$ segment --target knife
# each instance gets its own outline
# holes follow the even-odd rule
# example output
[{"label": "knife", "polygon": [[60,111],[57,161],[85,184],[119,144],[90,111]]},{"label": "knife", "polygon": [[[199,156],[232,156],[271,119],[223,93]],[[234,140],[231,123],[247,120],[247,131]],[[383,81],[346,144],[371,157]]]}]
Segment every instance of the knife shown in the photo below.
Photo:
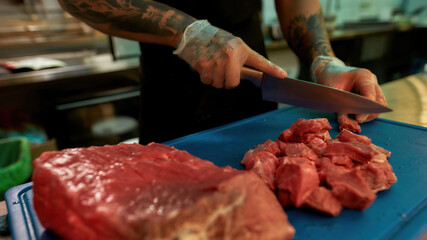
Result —
[{"label": "knife", "polygon": [[283,79],[277,78],[251,68],[243,67],[241,71],[241,79],[250,81],[262,89],[262,98],[268,101],[277,102],[308,108],[331,112],[355,114],[368,113],[379,113],[393,111],[390,108],[357,94],[327,86],[291,78],[288,77]]}]

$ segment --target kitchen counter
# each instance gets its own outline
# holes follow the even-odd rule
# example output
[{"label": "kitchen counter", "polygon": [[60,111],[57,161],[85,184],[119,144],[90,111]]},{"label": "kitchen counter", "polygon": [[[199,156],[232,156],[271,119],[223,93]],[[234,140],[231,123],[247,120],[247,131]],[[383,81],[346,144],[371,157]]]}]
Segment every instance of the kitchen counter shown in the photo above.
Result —
[{"label": "kitchen counter", "polygon": [[[420,74],[411,75],[404,78],[381,85],[381,87],[386,97],[388,104],[388,106],[394,110],[393,112],[385,113],[380,116],[381,118],[427,127],[427,73],[418,73]],[[7,214],[7,211],[4,200],[0,204],[0,216]],[[0,240],[11,240],[10,236],[0,236]]]},{"label": "kitchen counter", "polygon": [[139,65],[139,58],[136,57],[132,58],[118,60],[114,60],[112,54],[97,54],[91,51],[83,51],[79,52],[54,54],[49,54],[37,56],[41,57],[60,60],[66,63],[65,67],[56,68],[25,72],[0,75],[0,89],[9,87],[22,86],[30,84],[36,84],[46,82],[50,82],[58,80],[75,78],[89,76],[93,76],[99,74],[108,74],[110,73],[138,69]]},{"label": "kitchen counter", "polygon": [[393,111],[388,113],[384,113],[379,117],[387,119],[406,123],[420,126],[427,127],[427,73],[421,73],[412,75],[393,81],[380,85],[386,98],[388,105]]}]

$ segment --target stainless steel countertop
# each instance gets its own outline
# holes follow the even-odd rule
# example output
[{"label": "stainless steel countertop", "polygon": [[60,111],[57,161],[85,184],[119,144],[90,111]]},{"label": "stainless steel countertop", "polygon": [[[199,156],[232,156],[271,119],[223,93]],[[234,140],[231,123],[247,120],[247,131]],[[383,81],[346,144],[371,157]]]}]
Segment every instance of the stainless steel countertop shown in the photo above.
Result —
[{"label": "stainless steel countertop", "polygon": [[[118,60],[114,60],[112,55],[107,53],[103,54],[97,54],[90,51],[84,51],[80,52],[39,55],[38,57],[42,57],[56,59],[65,62],[68,66],[63,67],[33,71],[0,75],[0,89],[3,88],[21,85],[40,83],[68,78],[73,78],[98,74],[122,71],[138,68],[140,63],[138,57]],[[22,59],[27,59],[27,57],[23,57]],[[13,60],[19,60],[19,58]]]},{"label": "stainless steel countertop", "polygon": [[394,111],[381,114],[380,117],[381,118],[397,121],[420,126],[427,127],[427,73],[421,73],[412,75],[380,85],[386,98],[388,105]]}]

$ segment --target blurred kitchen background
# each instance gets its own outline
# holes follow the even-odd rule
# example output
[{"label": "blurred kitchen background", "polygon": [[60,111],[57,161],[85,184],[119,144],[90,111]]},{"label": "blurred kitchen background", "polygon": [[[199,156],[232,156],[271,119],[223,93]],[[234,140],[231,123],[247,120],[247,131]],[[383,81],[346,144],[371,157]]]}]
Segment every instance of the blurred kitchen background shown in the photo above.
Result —
[{"label": "blurred kitchen background", "polygon": [[[85,146],[111,144],[138,137],[139,60],[139,48],[136,42],[108,36],[96,31],[63,11],[55,0],[0,0],[0,139],[22,136],[29,138],[34,158],[46,150]],[[385,83],[413,74],[426,71],[427,53],[427,2],[423,0],[321,0],[328,30],[336,55],[348,64],[355,66],[368,68],[378,76],[380,83]],[[274,8],[274,0],[264,0],[262,14],[265,38],[270,59],[288,70],[290,76],[308,79],[308,69],[300,64],[297,58],[288,47],[281,33]]]}]

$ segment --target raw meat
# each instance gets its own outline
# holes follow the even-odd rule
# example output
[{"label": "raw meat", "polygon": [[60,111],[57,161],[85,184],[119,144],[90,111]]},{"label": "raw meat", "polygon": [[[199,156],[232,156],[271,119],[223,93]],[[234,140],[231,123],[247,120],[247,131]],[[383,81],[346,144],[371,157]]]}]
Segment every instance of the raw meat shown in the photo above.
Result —
[{"label": "raw meat", "polygon": [[321,118],[308,120],[301,118],[299,120],[290,126],[290,128],[284,131],[279,135],[278,140],[285,142],[300,142],[307,143],[311,141],[315,138],[320,138],[323,140],[329,140],[330,136],[328,130],[333,129],[326,118]]},{"label": "raw meat", "polygon": [[312,149],[309,148],[306,144],[302,143],[293,143],[295,142],[287,143],[277,140],[278,144],[282,154],[286,156],[293,157],[304,157],[311,160],[311,161],[315,161],[317,160],[317,156]]},{"label": "raw meat", "polygon": [[396,182],[396,177],[393,173],[392,168],[388,161],[378,162],[374,161],[366,165],[359,166],[361,176],[363,177],[366,182],[374,192],[381,191],[390,188],[392,184]]},{"label": "raw meat", "polygon": [[[339,215],[343,207],[363,210],[369,207],[376,198],[376,192],[388,189],[397,181],[392,168],[387,160],[390,155],[389,151],[373,144],[368,137],[356,134],[359,126],[356,121],[350,119],[344,114],[339,120],[342,131],[332,140],[329,133],[331,127],[326,118],[312,119],[299,119],[287,129],[280,133],[277,139],[278,151],[272,140],[265,141],[264,145],[273,145],[276,151],[267,151],[268,147],[262,145],[248,151],[242,163],[247,164],[249,158],[255,151],[257,156],[262,156],[263,151],[269,153],[264,155],[265,159],[277,157],[278,166],[275,172],[275,185],[277,196],[282,206],[308,207],[334,216]],[[271,181],[268,181],[268,185],[272,190]],[[266,178],[254,170],[264,180]],[[269,175],[274,171],[270,170]],[[247,165],[247,169],[252,167]]]},{"label": "raw meat", "polygon": [[245,155],[241,162],[241,164],[245,165],[245,168],[254,172],[265,182],[270,189],[275,190],[274,177],[276,169],[278,164],[278,160],[276,156],[280,151],[278,144],[274,141],[268,139],[267,141],[259,145],[255,148],[248,151]]},{"label": "raw meat", "polygon": [[362,210],[368,208],[372,204],[376,197],[375,193],[371,190],[369,186],[362,177],[358,171],[352,171],[343,174],[335,175],[330,175],[326,177],[326,181],[329,187],[330,186],[332,190],[332,194],[339,200],[343,207],[350,208],[358,209]]},{"label": "raw meat", "polygon": [[370,161],[373,160],[374,156],[376,155],[376,151],[375,151],[369,146],[365,144],[358,142],[330,142],[325,149],[323,155],[328,157],[337,156],[347,156],[351,158],[353,160],[358,162],[365,163]]},{"label": "raw meat", "polygon": [[305,201],[305,205],[310,208],[329,214],[333,216],[338,216],[343,208],[343,207],[339,201],[335,198],[330,190],[322,186],[319,186],[319,187],[315,189]]},{"label": "raw meat", "polygon": [[353,119],[350,119],[347,114],[341,114],[338,116],[339,130],[342,131],[345,129],[347,129],[347,130],[355,133],[359,133],[361,132],[361,128],[357,121]]},{"label": "raw meat", "polygon": [[251,154],[250,158],[247,158],[245,166],[247,170],[250,170],[254,172],[266,183],[269,188],[273,190],[275,189],[274,178],[278,163],[278,161],[277,157],[270,152],[266,151],[262,151],[254,154]]},{"label": "raw meat", "polygon": [[365,136],[356,134],[346,129],[343,129],[335,138],[342,142],[354,142],[354,141],[363,143],[368,145],[371,144],[371,139]]},{"label": "raw meat", "polygon": [[289,192],[290,199],[292,204],[297,207],[302,206],[307,198],[319,185],[319,179],[314,162],[313,162],[306,158],[302,157],[292,157],[278,168],[276,174],[276,178],[277,188],[281,191]]},{"label": "raw meat", "polygon": [[291,239],[294,234],[294,228],[290,225],[282,208],[271,190],[252,172],[238,170],[227,167],[217,167],[212,163],[165,145],[152,143],[146,146],[135,144],[122,144],[114,146],[79,148],[45,153],[34,162],[35,167],[33,175],[34,207],[38,217],[43,226],[65,239]]}]

